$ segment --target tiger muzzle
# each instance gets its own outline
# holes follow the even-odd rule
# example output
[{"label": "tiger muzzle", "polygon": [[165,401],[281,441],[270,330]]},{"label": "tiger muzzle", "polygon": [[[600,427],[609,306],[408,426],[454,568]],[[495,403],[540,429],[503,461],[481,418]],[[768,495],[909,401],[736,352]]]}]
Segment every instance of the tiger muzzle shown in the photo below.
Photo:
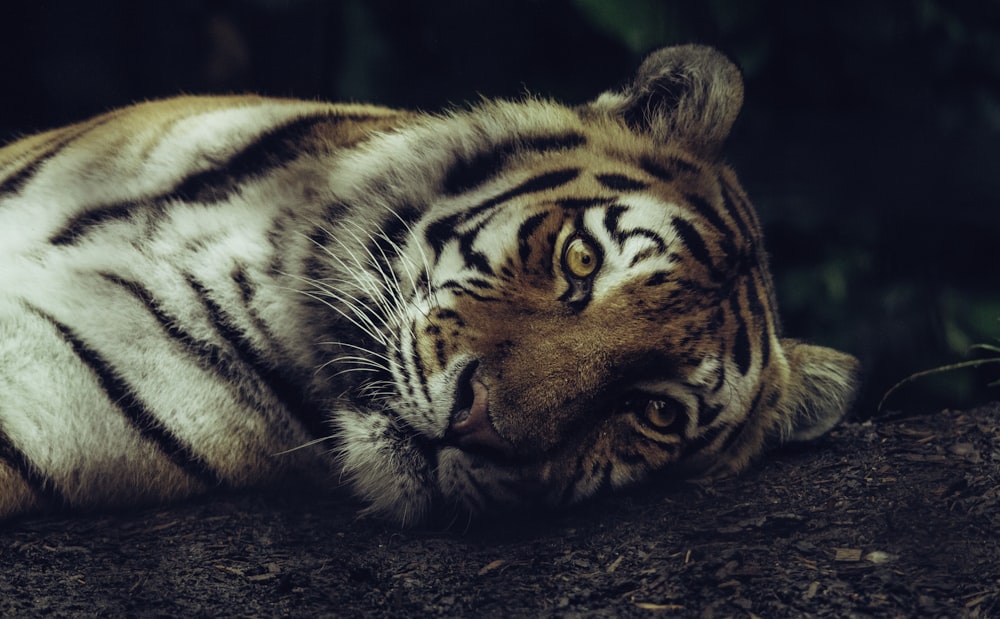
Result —
[{"label": "tiger muzzle", "polygon": [[455,400],[450,420],[450,424],[445,436],[446,442],[468,452],[507,459],[513,456],[515,449],[513,444],[498,433],[490,417],[489,388],[474,375],[479,362],[472,362],[463,371],[458,381]]}]

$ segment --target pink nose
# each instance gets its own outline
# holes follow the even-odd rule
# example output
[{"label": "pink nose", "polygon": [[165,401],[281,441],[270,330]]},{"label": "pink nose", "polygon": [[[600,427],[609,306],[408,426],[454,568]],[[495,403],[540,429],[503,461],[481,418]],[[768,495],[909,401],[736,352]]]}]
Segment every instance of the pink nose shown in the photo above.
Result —
[{"label": "pink nose", "polygon": [[509,454],[513,449],[513,445],[498,434],[490,418],[489,405],[489,391],[483,383],[474,378],[470,378],[467,385],[461,385],[459,391],[459,400],[456,404],[456,410],[452,417],[448,435],[457,446],[468,451],[486,450]]}]

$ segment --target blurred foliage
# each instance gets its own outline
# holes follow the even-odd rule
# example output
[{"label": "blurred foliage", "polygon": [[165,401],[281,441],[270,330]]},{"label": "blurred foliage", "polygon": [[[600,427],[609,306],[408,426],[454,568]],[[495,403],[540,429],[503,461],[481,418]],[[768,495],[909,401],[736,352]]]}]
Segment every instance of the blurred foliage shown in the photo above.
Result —
[{"label": "blurred foliage", "polygon": [[[728,156],[762,216],[787,333],[844,349],[861,356],[868,370],[868,385],[857,414],[869,417],[888,386],[917,371],[962,360],[971,343],[994,341],[1000,334],[1000,288],[996,273],[1000,258],[1000,6],[998,0],[915,0],[890,3],[846,0],[837,3],[727,0],[457,0],[417,3],[398,0],[41,0],[0,6],[0,65],[7,95],[0,99],[0,138],[77,119],[131,101],[183,92],[257,91],[268,94],[369,101],[431,110],[484,96],[517,97],[528,91],[579,103],[625,80],[646,51],[672,43],[699,42],[717,46],[739,62],[747,79],[746,107],[733,135]],[[910,383],[894,395],[889,408],[925,409],[965,406],[999,395],[986,386],[999,377],[995,364]]]}]

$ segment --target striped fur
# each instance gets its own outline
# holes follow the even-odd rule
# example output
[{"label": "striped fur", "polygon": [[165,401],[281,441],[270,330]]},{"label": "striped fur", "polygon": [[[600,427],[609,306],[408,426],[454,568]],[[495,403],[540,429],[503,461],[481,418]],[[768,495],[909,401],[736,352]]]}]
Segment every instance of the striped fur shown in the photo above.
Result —
[{"label": "striped fur", "polygon": [[217,488],[243,487],[301,473],[344,481],[379,514],[408,525],[456,508],[475,513],[521,506],[566,504],[643,479],[660,468],[709,476],[738,471],[770,444],[819,436],[840,418],[854,393],[855,360],[846,354],[782,338],[757,217],[735,177],[718,155],[741,104],[742,84],[736,68],[711,49],[691,46],[662,50],[648,59],[631,85],[575,109],[547,101],[493,102],[437,116],[372,107],[244,97],[189,97],[142,104],[13,143],[0,151],[0,517],[48,507],[117,505],[174,499]]}]

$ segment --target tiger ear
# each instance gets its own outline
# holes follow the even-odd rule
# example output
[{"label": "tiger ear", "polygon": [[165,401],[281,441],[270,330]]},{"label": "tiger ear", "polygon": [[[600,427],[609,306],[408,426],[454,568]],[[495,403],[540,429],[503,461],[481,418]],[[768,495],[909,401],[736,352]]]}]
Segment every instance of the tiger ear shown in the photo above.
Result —
[{"label": "tiger ear", "polygon": [[778,439],[782,442],[811,440],[827,432],[843,417],[855,397],[858,385],[859,362],[854,356],[829,348],[807,344],[791,339],[781,339],[790,370],[789,383],[779,408],[781,433]]},{"label": "tiger ear", "polygon": [[621,117],[634,130],[650,134],[658,141],[680,140],[700,155],[714,158],[718,155],[742,106],[743,98],[743,81],[739,69],[721,53],[710,47],[698,45],[686,45],[661,49],[648,56],[639,69],[633,81],[620,92],[606,92],[590,105],[593,109]]}]

